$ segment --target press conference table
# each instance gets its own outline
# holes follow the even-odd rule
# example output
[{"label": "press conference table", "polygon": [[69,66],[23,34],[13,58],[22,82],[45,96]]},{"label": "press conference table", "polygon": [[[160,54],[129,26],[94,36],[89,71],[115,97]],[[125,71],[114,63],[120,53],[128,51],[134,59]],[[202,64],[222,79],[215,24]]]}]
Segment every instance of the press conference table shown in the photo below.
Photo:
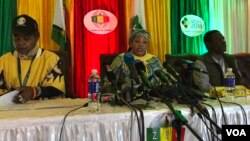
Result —
[{"label": "press conference table", "polygon": [[[61,131],[65,115],[70,111],[83,105],[88,101],[85,99],[56,99],[52,100],[30,101],[28,103],[11,105],[4,107],[0,107],[0,141],[59,141],[59,139],[62,141],[133,141],[139,141],[137,121],[134,114],[130,109],[125,106],[116,106],[112,107],[107,104],[103,104],[102,111],[94,113],[90,112],[84,107],[71,112],[67,117],[64,124],[62,132]],[[171,116],[171,113],[165,104],[161,103],[152,103],[151,105],[156,109],[144,110],[145,133],[146,135],[146,128],[160,125],[159,117]],[[208,140],[207,131],[205,126],[197,115],[198,114],[190,115],[190,109],[184,105],[175,105],[174,107],[182,112],[182,113],[187,119],[190,125],[204,140]],[[228,123],[233,124],[245,124],[245,119],[239,106],[227,104],[224,104],[224,109]],[[218,126],[222,124],[222,114],[217,101],[206,101],[213,105],[214,105],[218,122]],[[243,105],[246,112],[248,123],[250,122],[250,99],[248,99],[249,103],[244,100]],[[185,131],[185,141],[194,141],[198,139],[188,130]],[[212,109],[208,108],[211,115],[213,115]]]}]

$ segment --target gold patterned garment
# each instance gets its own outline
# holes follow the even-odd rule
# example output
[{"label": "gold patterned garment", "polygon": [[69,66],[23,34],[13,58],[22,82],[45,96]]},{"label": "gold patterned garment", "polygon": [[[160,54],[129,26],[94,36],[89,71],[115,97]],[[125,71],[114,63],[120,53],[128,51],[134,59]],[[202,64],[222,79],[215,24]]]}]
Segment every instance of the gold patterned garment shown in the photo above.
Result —
[{"label": "gold patterned garment", "polygon": [[[19,66],[18,64],[18,55],[16,51],[7,53],[0,58],[0,95],[6,92],[10,91],[19,87],[22,85],[25,86],[30,86],[34,87],[38,86],[43,87],[51,86],[56,88],[64,93],[65,93],[65,90],[64,77],[61,70],[59,66],[60,64],[59,56],[56,55],[56,54],[46,50],[39,48],[33,62],[32,59],[20,59],[20,65]],[[24,79],[30,67],[30,74],[31,75],[27,76],[27,80],[25,84],[24,85],[25,80]],[[21,73],[20,74],[17,67],[20,66]]]},{"label": "gold patterned garment", "polygon": [[[149,79],[153,85],[156,84],[156,81],[159,81],[158,77],[156,77],[154,72],[155,70],[159,70],[163,69],[162,63],[160,61],[156,56],[148,53],[142,57],[140,57],[133,55],[136,62],[137,60],[142,61],[146,68],[146,74]],[[122,83],[130,82],[130,72],[128,67],[124,61],[124,54],[126,53],[121,53],[123,54],[118,55],[114,60],[110,66],[110,67],[116,75],[117,77],[118,80],[119,78],[125,82]]]}]

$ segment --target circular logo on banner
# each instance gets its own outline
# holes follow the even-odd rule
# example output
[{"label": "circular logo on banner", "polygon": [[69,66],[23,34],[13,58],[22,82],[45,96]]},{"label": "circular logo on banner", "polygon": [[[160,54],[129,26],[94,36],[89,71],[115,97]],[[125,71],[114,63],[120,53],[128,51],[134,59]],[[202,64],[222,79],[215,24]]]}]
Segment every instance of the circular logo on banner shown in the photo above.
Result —
[{"label": "circular logo on banner", "polygon": [[93,10],[87,13],[84,17],[83,22],[86,28],[91,32],[97,34],[106,34],[111,32],[116,28],[117,24],[117,19],[115,15],[110,12],[105,10],[100,10],[100,9],[98,10]]},{"label": "circular logo on banner", "polygon": [[205,24],[203,20],[199,17],[195,15],[185,15],[185,16],[181,18],[180,24],[182,32],[186,35],[192,37],[200,35],[205,29]]}]

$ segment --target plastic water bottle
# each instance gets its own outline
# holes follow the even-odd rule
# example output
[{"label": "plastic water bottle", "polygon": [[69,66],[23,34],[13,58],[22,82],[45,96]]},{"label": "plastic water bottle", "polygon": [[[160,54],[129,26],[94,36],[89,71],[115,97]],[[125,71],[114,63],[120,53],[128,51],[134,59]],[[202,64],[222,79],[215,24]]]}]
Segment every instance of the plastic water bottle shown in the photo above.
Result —
[{"label": "plastic water bottle", "polygon": [[227,68],[227,72],[225,74],[225,89],[226,97],[227,95],[230,99],[228,100],[234,101],[235,99],[234,93],[235,85],[235,75],[232,71],[232,68]]},{"label": "plastic water bottle", "polygon": [[91,72],[91,74],[88,79],[88,110],[91,111],[100,111],[100,104],[99,100],[100,96],[100,76],[98,74],[96,69],[92,69]]}]

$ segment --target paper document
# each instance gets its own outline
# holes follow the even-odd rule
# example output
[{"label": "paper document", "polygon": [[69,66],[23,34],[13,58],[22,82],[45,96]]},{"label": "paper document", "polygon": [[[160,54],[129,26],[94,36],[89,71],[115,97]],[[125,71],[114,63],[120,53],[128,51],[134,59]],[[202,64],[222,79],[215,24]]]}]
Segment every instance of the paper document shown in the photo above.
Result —
[{"label": "paper document", "polygon": [[60,98],[53,99],[39,100],[30,100],[25,103],[19,104],[17,104],[12,101],[13,97],[19,93],[18,89],[10,92],[4,94],[0,96],[0,111],[13,110],[35,110],[42,109],[61,108],[66,108],[71,107],[84,105],[84,104],[88,103],[88,99],[78,99]]},{"label": "paper document", "polygon": [[3,94],[5,95],[0,96],[0,107],[8,106],[11,105],[16,104],[12,101],[13,97],[14,96],[20,92],[17,90],[15,90],[10,92]]}]

